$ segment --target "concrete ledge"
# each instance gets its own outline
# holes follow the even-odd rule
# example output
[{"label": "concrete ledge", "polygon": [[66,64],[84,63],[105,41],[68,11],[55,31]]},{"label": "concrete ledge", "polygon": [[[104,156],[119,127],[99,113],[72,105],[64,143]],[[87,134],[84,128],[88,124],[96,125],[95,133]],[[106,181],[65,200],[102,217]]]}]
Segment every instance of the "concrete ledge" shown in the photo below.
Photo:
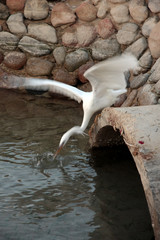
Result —
[{"label": "concrete ledge", "polygon": [[155,235],[155,239],[158,240],[160,239],[160,105],[152,105],[151,106],[147,106],[124,108],[107,108],[103,110],[101,114],[96,117],[95,121],[90,130],[90,143],[91,147],[99,147],[103,146],[117,145],[125,143],[128,147],[132,155],[135,162],[141,178],[147,201],[151,217],[153,230]]}]

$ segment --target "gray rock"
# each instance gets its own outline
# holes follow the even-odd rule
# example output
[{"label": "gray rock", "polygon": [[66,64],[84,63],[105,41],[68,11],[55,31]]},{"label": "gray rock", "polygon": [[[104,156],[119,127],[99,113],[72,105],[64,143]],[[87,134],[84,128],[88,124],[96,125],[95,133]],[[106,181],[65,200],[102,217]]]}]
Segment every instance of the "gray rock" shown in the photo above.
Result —
[{"label": "gray rock", "polygon": [[0,4],[0,19],[7,19],[9,15],[9,12],[8,7],[1,3]]},{"label": "gray rock", "polygon": [[160,1],[158,0],[149,0],[148,5],[148,6],[151,11],[151,12],[155,13],[159,13],[160,11]]},{"label": "gray rock", "polygon": [[120,29],[116,35],[117,39],[117,41],[121,44],[128,45],[132,43],[135,39],[137,35],[138,31],[138,25],[133,23],[125,23],[127,24],[123,24],[122,28]]},{"label": "gray rock", "polygon": [[125,5],[118,5],[114,7],[113,7],[110,12],[113,18],[116,23],[124,23],[129,21],[129,11],[127,6]]},{"label": "gray rock", "polygon": [[147,50],[142,56],[139,60],[139,65],[145,70],[150,69],[150,68],[152,64],[153,59],[152,58],[151,54],[149,50]]},{"label": "gray rock", "polygon": [[16,46],[17,47],[19,40],[20,39],[16,36],[8,32],[3,31],[1,32],[0,33],[0,48],[4,50],[15,50]]},{"label": "gray rock", "polygon": [[22,13],[14,13],[16,14],[12,14],[8,19],[7,22],[6,22],[10,31],[11,32],[15,34],[25,34],[27,31],[25,24],[23,22],[23,17]]},{"label": "gray rock", "polygon": [[27,36],[24,36],[20,41],[18,46],[21,50],[29,53],[34,56],[41,56],[47,54],[49,54],[51,51],[50,47],[48,45],[41,42],[37,40]]},{"label": "gray rock", "polygon": [[117,43],[117,39],[113,38],[108,38],[110,39],[99,39],[94,42],[91,46],[92,53],[92,57],[97,60],[103,60],[107,58],[111,57],[119,53],[120,51],[120,46],[118,42]]},{"label": "gray rock", "polygon": [[34,57],[30,58],[29,58],[26,65],[26,70],[29,75],[34,76],[45,76],[50,75],[54,64],[51,62],[47,60]]},{"label": "gray rock", "polygon": [[1,25],[0,24],[0,33],[3,29]]},{"label": "gray rock", "polygon": [[147,81],[147,79],[148,79],[150,74],[146,73],[147,74],[141,74],[133,78],[131,82],[130,83],[130,88],[135,89],[136,89],[144,85]]},{"label": "gray rock", "polygon": [[75,70],[83,64],[87,62],[89,60],[89,56],[87,52],[87,51],[79,49],[75,51],[67,54],[65,60],[65,66],[67,70],[71,72]]},{"label": "gray rock", "polygon": [[134,55],[139,59],[139,58],[147,48],[148,44],[146,39],[143,37],[139,39],[131,45],[124,51],[126,52],[130,52]]},{"label": "gray rock", "polygon": [[24,11],[24,15],[26,18],[35,20],[39,20],[43,19],[47,17],[49,12],[49,6],[47,1],[45,0],[26,0]]},{"label": "gray rock", "polygon": [[40,40],[52,43],[57,43],[57,37],[55,28],[45,23],[32,23],[28,25],[28,34],[33,37],[35,37]]},{"label": "gray rock", "polygon": [[160,80],[154,85],[153,90],[156,94],[160,95]]},{"label": "gray rock", "polygon": [[59,65],[63,65],[65,59],[66,53],[66,51],[64,47],[58,47],[54,49],[53,54],[53,55],[55,59],[57,64]]},{"label": "gray rock", "polygon": [[152,105],[157,104],[158,100],[158,99],[157,95],[153,92],[152,91],[152,85],[150,84],[145,84],[139,91],[137,97],[137,98],[139,105],[143,106],[146,105]]},{"label": "gray rock", "polygon": [[142,33],[145,37],[149,37],[151,31],[158,21],[158,17],[156,16],[152,17],[151,17],[146,20],[142,26]]}]

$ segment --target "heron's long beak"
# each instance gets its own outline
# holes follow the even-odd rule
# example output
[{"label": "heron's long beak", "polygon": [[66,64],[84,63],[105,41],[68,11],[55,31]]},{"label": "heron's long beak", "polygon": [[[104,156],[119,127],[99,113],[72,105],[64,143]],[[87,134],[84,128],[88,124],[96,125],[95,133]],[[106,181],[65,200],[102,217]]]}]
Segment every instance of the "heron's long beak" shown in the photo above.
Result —
[{"label": "heron's long beak", "polygon": [[63,148],[64,144],[61,144],[58,148],[54,156],[54,160],[55,159],[57,155],[58,155],[62,148]]}]

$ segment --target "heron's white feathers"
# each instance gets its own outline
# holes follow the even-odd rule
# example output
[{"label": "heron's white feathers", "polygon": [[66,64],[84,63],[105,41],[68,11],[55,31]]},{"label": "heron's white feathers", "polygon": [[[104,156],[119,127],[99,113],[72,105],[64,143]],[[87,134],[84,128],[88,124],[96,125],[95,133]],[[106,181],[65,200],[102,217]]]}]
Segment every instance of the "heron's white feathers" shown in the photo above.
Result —
[{"label": "heron's white feathers", "polygon": [[111,89],[115,90],[124,89],[126,88],[126,83],[124,75],[124,72],[130,70],[130,69],[134,69],[138,67],[138,62],[136,58],[136,57],[131,54],[123,54],[120,56],[114,57],[110,59],[108,59],[97,64],[88,69],[84,74],[84,75],[90,82],[92,86],[94,92],[95,92],[100,88]]},{"label": "heron's white feathers", "polygon": [[67,84],[62,83],[57,81],[44,79],[40,79],[26,78],[24,84],[25,88],[27,89],[41,91],[48,91],[56,93],[61,94],[77,101],[80,103],[83,99],[83,91],[80,90],[74,87]]},{"label": "heron's white feathers", "polygon": [[120,56],[116,57],[106,60],[95,65],[87,70],[83,75],[88,79],[92,86],[92,92],[87,93],[80,90],[72,86],[59,82],[53,80],[41,79],[25,78],[23,86],[27,89],[43,91],[49,91],[64,95],[73,99],[79,102],[83,101],[83,109],[84,113],[83,120],[81,126],[74,127],[68,131],[62,136],[59,147],[57,151],[55,157],[60,150],[66,143],[69,139],[71,135],[76,134],[74,133],[82,134],[86,128],[89,122],[91,117],[95,112],[100,110],[104,108],[104,107],[108,107],[114,104],[117,99],[122,93],[126,92],[126,82],[124,72],[128,70],[138,68],[138,61],[133,55],[129,54],[123,54]]},{"label": "heron's white feathers", "polygon": [[[92,86],[93,94],[95,99],[101,100],[102,96],[106,97],[107,90],[122,90],[123,93],[126,88],[126,83],[124,75],[124,72],[130,69],[134,69],[134,68],[138,67],[138,61],[133,55],[129,54],[122,54],[121,56],[115,57],[101,62],[88,69],[84,74],[84,75],[90,82]],[[56,93],[61,94],[77,101],[80,102],[86,99],[87,93],[84,92],[72,86],[53,80],[43,79],[25,78],[24,85],[26,89],[36,90],[41,91],[48,91]]]}]

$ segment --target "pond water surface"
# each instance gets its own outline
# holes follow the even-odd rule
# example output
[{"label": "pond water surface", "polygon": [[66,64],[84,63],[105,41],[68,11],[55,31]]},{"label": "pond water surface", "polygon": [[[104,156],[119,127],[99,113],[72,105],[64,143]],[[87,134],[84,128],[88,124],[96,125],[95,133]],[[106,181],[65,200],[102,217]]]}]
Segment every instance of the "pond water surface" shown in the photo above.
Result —
[{"label": "pond water surface", "polygon": [[[0,194],[0,240],[86,240],[90,239],[95,240],[151,240],[153,236],[149,214],[140,179],[132,159],[128,153],[120,150],[116,150],[89,152],[88,137],[76,136],[70,139],[70,140],[57,159],[53,160],[53,156],[56,151],[60,139],[63,133],[73,126],[81,123],[83,113],[80,106],[70,101],[56,100],[38,97],[32,95],[20,94],[5,90],[0,90],[0,177],[1,181]],[[63,168],[59,166],[61,160],[63,164]]]}]

